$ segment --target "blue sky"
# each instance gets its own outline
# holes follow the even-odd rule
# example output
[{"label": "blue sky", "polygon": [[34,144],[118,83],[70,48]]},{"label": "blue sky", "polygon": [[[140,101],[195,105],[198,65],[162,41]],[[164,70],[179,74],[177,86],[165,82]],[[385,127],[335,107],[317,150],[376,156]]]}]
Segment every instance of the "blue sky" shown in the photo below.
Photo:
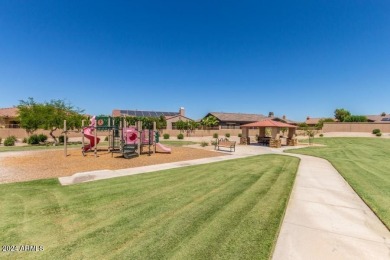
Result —
[{"label": "blue sky", "polygon": [[187,115],[195,119],[203,117],[209,111],[256,113],[266,114],[270,111],[300,121],[307,117],[332,116],[335,108],[346,108],[354,114],[371,114],[390,113],[390,2],[385,0],[369,1],[354,0],[278,1],[55,1],[33,1],[1,0],[0,5],[0,107],[10,107],[29,97],[41,102],[53,99],[64,99],[91,114],[110,114],[113,109],[126,109],[176,111],[183,105],[186,109]]}]

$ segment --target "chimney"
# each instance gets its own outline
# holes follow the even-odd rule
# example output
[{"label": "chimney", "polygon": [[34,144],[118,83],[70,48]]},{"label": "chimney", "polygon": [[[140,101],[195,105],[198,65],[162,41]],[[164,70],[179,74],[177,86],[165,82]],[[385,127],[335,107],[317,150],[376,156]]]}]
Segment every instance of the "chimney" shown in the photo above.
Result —
[{"label": "chimney", "polygon": [[274,112],[269,112],[268,118],[269,117],[274,117]]},{"label": "chimney", "polygon": [[180,107],[179,111],[179,115],[184,117],[185,115],[185,111],[184,107]]},{"label": "chimney", "polygon": [[286,116],[284,114],[282,118],[284,120],[286,120]]},{"label": "chimney", "polygon": [[307,116],[306,120],[310,120],[310,116]]}]

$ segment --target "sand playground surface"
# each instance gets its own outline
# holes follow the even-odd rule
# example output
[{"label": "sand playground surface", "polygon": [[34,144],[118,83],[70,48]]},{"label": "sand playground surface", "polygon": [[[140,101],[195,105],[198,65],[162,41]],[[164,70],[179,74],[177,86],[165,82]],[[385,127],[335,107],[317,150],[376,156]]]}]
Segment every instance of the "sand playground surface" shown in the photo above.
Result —
[{"label": "sand playground surface", "polygon": [[64,150],[31,151],[21,152],[6,152],[1,154],[0,159],[1,168],[0,169],[0,183],[6,183],[27,181],[40,179],[70,176],[76,173],[81,172],[97,170],[113,170],[160,164],[181,161],[213,157],[224,155],[223,153],[201,149],[185,147],[172,147],[172,153],[157,153],[149,155],[144,153],[139,157],[128,159],[123,158],[120,154],[112,154],[106,150],[99,150],[97,159],[93,152],[87,153],[84,158],[80,149],[69,149],[67,158],[64,154]]}]

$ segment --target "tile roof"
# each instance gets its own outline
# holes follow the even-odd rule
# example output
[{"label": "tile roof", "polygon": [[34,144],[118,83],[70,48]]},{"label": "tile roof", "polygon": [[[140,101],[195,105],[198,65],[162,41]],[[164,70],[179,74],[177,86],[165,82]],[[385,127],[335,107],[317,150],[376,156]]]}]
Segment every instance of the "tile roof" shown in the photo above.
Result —
[{"label": "tile roof", "polygon": [[367,119],[372,122],[389,123],[390,123],[390,114],[386,114],[385,116],[379,115],[366,115]]},{"label": "tile roof", "polygon": [[18,108],[14,107],[12,108],[0,108],[0,117],[9,117],[13,118],[18,116]]},{"label": "tile roof", "polygon": [[305,122],[307,125],[314,125],[318,124],[318,123],[321,119],[325,119],[323,118],[310,118],[308,117]]},{"label": "tile roof", "polygon": [[253,122],[262,120],[268,117],[265,116],[260,114],[252,114],[234,113],[214,112],[210,112],[209,114],[214,116],[221,121],[226,121],[245,122]]}]

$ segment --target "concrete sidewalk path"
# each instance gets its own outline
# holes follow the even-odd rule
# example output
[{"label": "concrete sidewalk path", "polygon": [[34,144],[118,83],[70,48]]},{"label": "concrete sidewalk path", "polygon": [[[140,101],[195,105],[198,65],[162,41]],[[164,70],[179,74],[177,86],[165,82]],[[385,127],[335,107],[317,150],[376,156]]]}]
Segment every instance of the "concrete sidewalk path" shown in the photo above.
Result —
[{"label": "concrete sidewalk path", "polygon": [[302,259],[368,259],[373,260],[390,259],[390,232],[372,211],[360,198],[329,162],[319,158],[301,155],[289,154],[301,158],[300,164],[295,182],[273,256],[273,260]]}]

